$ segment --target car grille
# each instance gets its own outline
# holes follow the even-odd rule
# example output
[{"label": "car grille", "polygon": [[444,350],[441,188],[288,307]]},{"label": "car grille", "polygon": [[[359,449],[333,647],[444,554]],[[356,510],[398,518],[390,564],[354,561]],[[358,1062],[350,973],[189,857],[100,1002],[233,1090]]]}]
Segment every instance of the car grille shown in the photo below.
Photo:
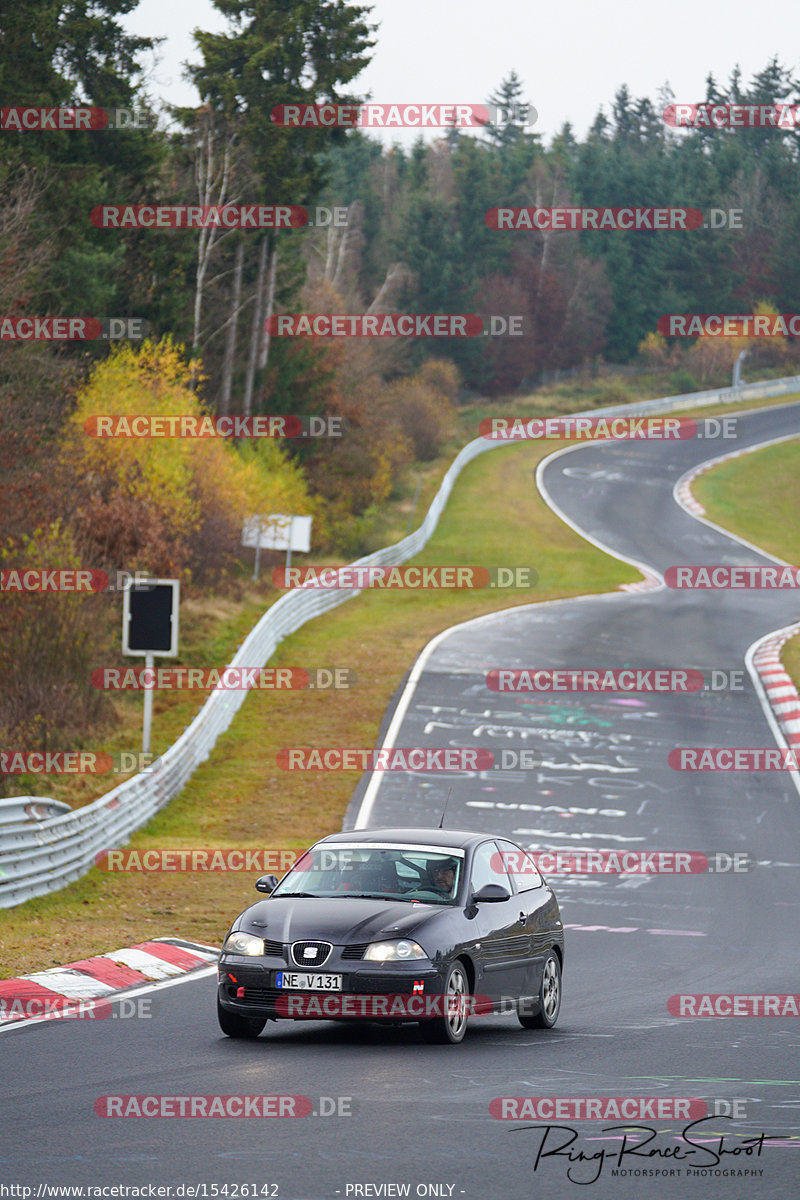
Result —
[{"label": "car grille", "polygon": [[[331,954],[332,944],[328,942],[318,941],[299,941],[292,944],[292,961],[303,968],[314,968],[323,965]],[[314,951],[307,955],[306,951]]]},{"label": "car grille", "polygon": [[342,959],[355,960],[361,960],[369,943],[362,943],[349,945],[344,948],[341,955]]},{"label": "car grille", "polygon": [[285,960],[285,956],[283,946],[281,942],[273,940],[266,939],[264,940],[265,948],[265,955],[279,957]]}]

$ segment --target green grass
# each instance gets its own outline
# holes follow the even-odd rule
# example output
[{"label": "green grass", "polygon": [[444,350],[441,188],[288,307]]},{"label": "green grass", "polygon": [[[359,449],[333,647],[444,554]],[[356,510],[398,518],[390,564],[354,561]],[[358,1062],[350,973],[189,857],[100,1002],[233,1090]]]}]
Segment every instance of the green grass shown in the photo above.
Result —
[{"label": "green grass", "polygon": [[[342,666],[355,671],[358,685],[348,691],[252,692],[229,728],[177,798],[130,841],[129,848],[202,848],[301,849],[318,837],[337,830],[359,777],[354,773],[283,772],[276,764],[277,751],[289,745],[373,746],[387,706],[423,645],[441,629],[486,612],[554,598],[612,590],[639,577],[637,572],[586,543],[557,519],[534,490],[533,471],[560,443],[532,442],[509,445],[480,457],[461,473],[431,541],[416,561],[421,564],[531,566],[539,573],[536,588],[516,591],[370,591],[315,620],[287,639],[270,662],[270,666]],[[252,875],[230,873],[176,874],[105,873],[97,869],[64,890],[0,913],[0,977],[42,969],[159,935],[178,935],[218,944],[231,917],[253,899]],[[182,664],[222,667],[276,593],[262,582],[248,587],[239,601],[214,597],[182,605]],[[173,742],[205,698],[199,693],[156,694],[153,747],[157,752]],[[418,526],[456,449],[477,432],[477,414],[462,412],[446,455],[422,468],[422,485],[413,524]],[[117,700],[122,726],[102,749],[132,749],[140,744],[141,698],[128,695]],[[406,534],[416,475],[400,488],[383,520],[386,543]],[[503,406],[502,414],[547,415],[590,407],[573,394],[547,409],[512,402]],[[65,781],[62,793],[77,804],[100,794],[94,778],[85,797]],[[52,779],[39,794],[58,795]],[[714,414],[737,406],[704,410]]]},{"label": "green grass", "polygon": [[786,642],[781,655],[782,663],[800,692],[800,635]]},{"label": "green grass", "polygon": [[697,478],[692,486],[693,493],[706,510],[710,519],[778,557],[800,565],[800,440],[792,440],[751,452],[717,465]]},{"label": "green grass", "polygon": [[[693,493],[706,510],[709,519],[791,564],[800,565],[800,438],[750,452],[717,466],[700,476],[692,485]],[[783,664],[796,686],[800,687],[800,634],[785,644],[781,656]]]}]

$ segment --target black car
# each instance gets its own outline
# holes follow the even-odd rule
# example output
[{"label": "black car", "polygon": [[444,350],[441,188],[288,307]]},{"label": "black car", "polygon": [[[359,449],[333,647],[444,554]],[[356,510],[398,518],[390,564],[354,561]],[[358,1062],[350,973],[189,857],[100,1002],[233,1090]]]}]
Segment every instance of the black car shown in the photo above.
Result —
[{"label": "black car", "polygon": [[524,1028],[551,1028],[560,1010],[564,936],[557,899],[528,854],[506,838],[439,829],[391,828],[338,833],[316,842],[279,882],[269,874],[254,885],[267,896],[242,912],[227,933],[218,963],[218,1018],[223,1033],[236,1038],[257,1038],[268,1020],[336,1019],[420,1023],[428,1041],[456,1043],[463,1039],[469,1015],[514,1010]]}]

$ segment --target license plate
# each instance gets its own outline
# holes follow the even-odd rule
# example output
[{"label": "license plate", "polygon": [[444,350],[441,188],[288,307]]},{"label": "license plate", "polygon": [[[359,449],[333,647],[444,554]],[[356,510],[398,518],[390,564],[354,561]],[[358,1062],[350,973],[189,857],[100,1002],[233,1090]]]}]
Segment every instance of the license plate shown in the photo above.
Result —
[{"label": "license plate", "polygon": [[276,988],[303,990],[342,991],[342,974],[303,973],[289,972],[276,972]]}]

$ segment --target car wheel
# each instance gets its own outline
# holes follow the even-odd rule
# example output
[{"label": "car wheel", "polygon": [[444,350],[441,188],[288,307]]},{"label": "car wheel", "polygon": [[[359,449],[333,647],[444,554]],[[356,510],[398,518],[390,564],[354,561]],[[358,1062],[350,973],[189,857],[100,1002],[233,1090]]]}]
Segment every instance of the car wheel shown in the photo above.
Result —
[{"label": "car wheel", "polygon": [[266,1024],[266,1019],[244,1017],[224,1009],[217,999],[217,1013],[219,1025],[223,1033],[232,1038],[257,1038]]},{"label": "car wheel", "polygon": [[561,974],[559,962],[557,956],[551,951],[547,956],[544,963],[541,984],[539,994],[539,1011],[534,1015],[524,1015],[518,1010],[518,1019],[523,1028],[527,1029],[544,1028],[551,1028],[555,1025],[559,1015],[561,999]]},{"label": "car wheel", "polygon": [[428,1042],[436,1044],[458,1044],[463,1040],[466,1031],[468,1015],[467,1005],[468,983],[463,965],[459,961],[450,965],[445,981],[442,995],[443,1013],[422,1024],[423,1034]]}]

